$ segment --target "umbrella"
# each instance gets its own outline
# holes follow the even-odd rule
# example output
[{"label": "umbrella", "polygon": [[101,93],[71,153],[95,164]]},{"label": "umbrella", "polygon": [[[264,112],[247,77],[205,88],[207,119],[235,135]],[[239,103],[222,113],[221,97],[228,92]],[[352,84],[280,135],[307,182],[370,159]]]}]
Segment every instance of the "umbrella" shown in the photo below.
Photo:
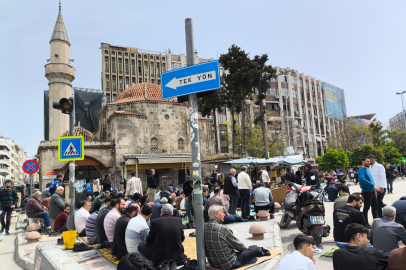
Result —
[{"label": "umbrella", "polygon": [[243,158],[230,161],[224,162],[226,164],[230,164],[234,166],[235,165],[252,165],[257,166],[258,159],[251,157],[245,157],[247,158]]},{"label": "umbrella", "polygon": [[298,159],[288,157],[280,156],[281,157],[277,157],[268,159],[264,159],[260,161],[257,162],[258,165],[270,166],[271,165],[286,166],[299,165],[303,165],[307,162],[306,161]]}]

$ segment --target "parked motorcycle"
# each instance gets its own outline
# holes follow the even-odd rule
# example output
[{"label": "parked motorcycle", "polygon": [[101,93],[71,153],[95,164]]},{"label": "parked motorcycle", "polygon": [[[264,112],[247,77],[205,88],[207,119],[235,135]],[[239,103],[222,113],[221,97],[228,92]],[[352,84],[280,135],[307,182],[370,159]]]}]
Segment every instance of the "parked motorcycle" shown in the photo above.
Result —
[{"label": "parked motorcycle", "polygon": [[299,230],[307,235],[312,235],[316,245],[322,244],[323,226],[325,223],[325,210],[323,202],[324,196],[324,187],[320,187],[319,189],[312,189],[314,186],[299,185],[295,183],[287,182],[291,189],[287,191],[287,194],[284,200],[283,207],[284,213],[279,224],[281,229],[284,229],[288,227],[292,220],[296,220],[296,224]]}]

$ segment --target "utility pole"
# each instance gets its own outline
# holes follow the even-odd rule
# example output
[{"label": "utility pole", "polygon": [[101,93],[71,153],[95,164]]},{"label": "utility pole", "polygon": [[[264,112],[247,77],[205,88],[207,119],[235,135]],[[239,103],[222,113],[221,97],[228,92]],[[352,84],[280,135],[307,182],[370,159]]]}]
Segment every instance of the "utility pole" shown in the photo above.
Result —
[{"label": "utility pole", "polygon": [[[190,94],[189,99],[190,132],[191,140],[192,164],[193,186],[193,204],[195,217],[196,235],[197,265],[199,270],[206,270],[206,262],[204,238],[204,229],[203,206],[203,201],[201,183],[201,174],[200,151],[199,138],[198,115],[197,94]],[[187,66],[191,66],[197,63],[194,53],[193,21],[190,17],[185,20],[186,47],[187,57]]]}]

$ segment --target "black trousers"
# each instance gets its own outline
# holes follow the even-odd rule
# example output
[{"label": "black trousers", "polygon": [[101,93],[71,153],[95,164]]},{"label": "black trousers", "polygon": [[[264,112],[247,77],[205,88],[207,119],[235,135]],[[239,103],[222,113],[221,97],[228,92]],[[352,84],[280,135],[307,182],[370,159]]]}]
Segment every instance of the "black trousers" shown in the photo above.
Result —
[{"label": "black trousers", "polygon": [[[13,209],[14,208],[8,207],[2,207],[3,212],[2,213],[0,216],[1,225],[2,229],[6,229],[4,230],[9,231],[10,224],[11,220],[11,216]],[[5,215],[7,215],[6,218],[6,222],[4,222]]]},{"label": "black trousers", "polygon": [[147,246],[146,243],[143,242],[138,245],[138,250],[146,259],[151,260],[152,258],[151,254],[148,254],[147,250]]},{"label": "black trousers", "polygon": [[375,191],[371,192],[364,192],[363,190],[362,195],[364,199],[364,206],[363,211],[364,217],[367,223],[369,223],[368,220],[368,212],[371,207],[372,209],[372,215],[374,219],[378,217],[377,210],[378,206]]},{"label": "black trousers", "polygon": [[269,210],[270,215],[271,214],[274,214],[275,210],[274,202],[272,201],[267,205],[263,206],[259,206],[255,205],[254,208],[254,210],[257,214],[259,210]]},{"label": "black trousers", "polygon": [[259,247],[255,245],[253,245],[242,251],[236,253],[237,258],[235,263],[232,269],[238,268],[244,265],[249,264],[256,263],[258,255],[259,255]]},{"label": "black trousers", "polygon": [[241,201],[241,217],[245,219],[247,219],[250,214],[250,209],[251,201],[250,190],[248,189],[241,189],[239,190]]},{"label": "black trousers", "polygon": [[238,203],[239,198],[239,194],[227,194],[230,198],[230,200],[229,213],[235,215],[236,213],[236,211]]},{"label": "black trousers", "polygon": [[383,199],[386,193],[386,188],[384,188],[384,192],[382,193],[378,192],[377,201],[377,205],[378,205],[377,209],[377,213],[379,218],[382,218],[382,209],[384,206]]},{"label": "black trousers", "polygon": [[57,231],[60,233],[65,232],[63,231],[68,231],[67,226],[65,225],[61,227],[56,230]]}]

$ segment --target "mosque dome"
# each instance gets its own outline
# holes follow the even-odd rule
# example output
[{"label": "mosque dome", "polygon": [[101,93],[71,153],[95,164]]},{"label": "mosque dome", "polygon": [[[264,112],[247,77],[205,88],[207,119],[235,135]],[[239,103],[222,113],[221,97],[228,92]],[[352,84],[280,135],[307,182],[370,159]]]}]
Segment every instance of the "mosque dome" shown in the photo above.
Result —
[{"label": "mosque dome", "polygon": [[146,100],[155,101],[177,102],[177,98],[165,99],[164,101],[162,98],[161,86],[157,84],[153,83],[139,83],[131,86],[122,92],[113,103],[114,104],[123,103]]}]

